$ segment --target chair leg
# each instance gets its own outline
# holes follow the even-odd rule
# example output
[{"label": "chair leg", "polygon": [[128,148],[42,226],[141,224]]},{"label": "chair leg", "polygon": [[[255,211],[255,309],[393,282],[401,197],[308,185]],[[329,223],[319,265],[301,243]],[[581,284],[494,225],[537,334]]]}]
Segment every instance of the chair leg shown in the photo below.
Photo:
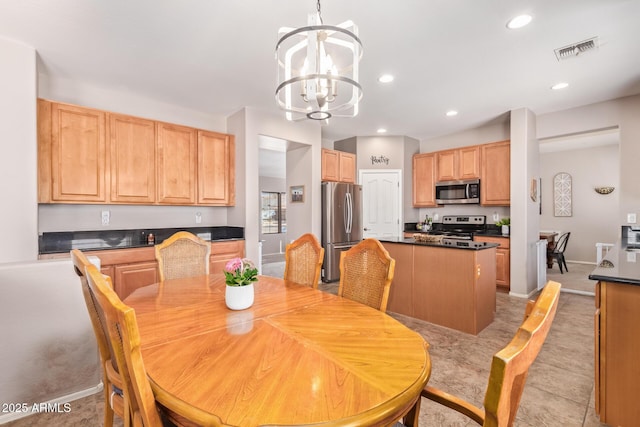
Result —
[{"label": "chair leg", "polygon": [[563,267],[562,258],[562,254],[558,253],[557,255],[556,253],[556,260],[558,264],[561,274],[563,274]]},{"label": "chair leg", "polygon": [[564,265],[565,271],[569,272],[567,265],[566,260],[564,256],[564,254],[561,254],[562,261]]}]

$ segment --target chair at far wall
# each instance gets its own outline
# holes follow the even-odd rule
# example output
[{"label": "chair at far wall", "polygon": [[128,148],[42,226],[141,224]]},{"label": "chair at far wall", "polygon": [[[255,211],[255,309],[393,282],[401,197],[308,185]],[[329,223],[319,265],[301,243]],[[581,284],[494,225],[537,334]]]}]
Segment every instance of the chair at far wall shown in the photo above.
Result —
[{"label": "chair at far wall", "polygon": [[284,279],[317,289],[319,284],[324,255],[324,251],[314,234],[308,233],[301,236],[293,242],[286,245],[285,256],[285,264]]},{"label": "chair at far wall", "polygon": [[[86,268],[92,265],[86,256],[80,251],[75,249],[70,252],[75,272],[79,277],[85,302],[89,315],[97,342],[99,351],[104,389],[104,426],[109,427],[113,425],[113,421],[114,413],[124,420],[128,419],[127,409],[123,399],[122,388],[122,380],[115,364],[115,360],[111,346],[109,341],[103,314],[99,306],[96,305],[94,300],[92,299],[86,276]],[[108,286],[112,288],[110,278],[105,275],[105,280]]]},{"label": "chair at far wall", "polygon": [[368,238],[346,251],[341,253],[340,264],[340,275],[338,295],[370,306],[381,311],[386,312],[391,283],[393,279],[395,267],[395,260],[391,258],[388,252],[377,239]]},{"label": "chair at far wall", "polygon": [[[124,398],[129,410],[133,426],[156,427],[166,426],[170,423],[183,425],[187,419],[191,425],[219,427],[224,425],[218,417],[207,413],[189,405],[183,401],[160,392],[154,395],[144,367],[141,351],[141,342],[135,312],[132,308],[124,304],[110,286],[108,282],[95,266],[91,265],[86,268],[86,275],[91,298],[104,314],[105,326],[118,368],[122,378]],[[165,414],[164,408],[168,409],[174,414],[171,419]]]},{"label": "chair at far wall", "polygon": [[421,395],[426,398],[446,406],[468,417],[479,425],[488,426],[508,427],[513,426],[530,367],[538,355],[551,327],[557,309],[561,287],[560,283],[548,281],[536,301],[529,301],[525,310],[525,319],[509,344],[493,356],[488,384],[485,394],[484,403],[484,408],[480,408],[468,402],[434,387],[430,386],[425,387]]},{"label": "chair at far wall", "polygon": [[558,264],[561,274],[563,274],[563,266],[568,273],[568,269],[564,254],[564,252],[568,243],[571,232],[566,232],[560,236],[557,243],[553,249],[548,249],[548,256],[556,259],[556,261]]},{"label": "chair at far wall", "polygon": [[158,266],[159,278],[161,281],[209,274],[211,246],[210,243],[186,231],[179,231],[161,243],[155,246],[155,257],[158,262]]}]

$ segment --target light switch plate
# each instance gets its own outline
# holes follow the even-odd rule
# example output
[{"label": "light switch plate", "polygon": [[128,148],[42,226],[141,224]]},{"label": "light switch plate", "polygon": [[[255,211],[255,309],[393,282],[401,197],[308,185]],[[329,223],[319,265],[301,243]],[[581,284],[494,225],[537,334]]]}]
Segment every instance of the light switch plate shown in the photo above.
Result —
[{"label": "light switch plate", "polygon": [[635,213],[628,213],[627,216],[627,223],[634,224],[637,222],[637,218]]},{"label": "light switch plate", "polygon": [[636,253],[634,252],[627,252],[627,262],[631,262],[635,263],[636,261]]}]

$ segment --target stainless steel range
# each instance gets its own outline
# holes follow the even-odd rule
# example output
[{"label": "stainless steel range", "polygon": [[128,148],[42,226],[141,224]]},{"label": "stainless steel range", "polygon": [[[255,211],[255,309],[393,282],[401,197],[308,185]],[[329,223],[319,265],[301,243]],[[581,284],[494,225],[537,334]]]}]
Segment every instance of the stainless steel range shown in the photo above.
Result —
[{"label": "stainless steel range", "polygon": [[443,235],[445,239],[468,240],[472,240],[474,233],[482,232],[486,230],[486,216],[480,215],[446,215],[448,216],[443,216],[442,223],[433,225],[433,229],[427,234],[434,235]]}]

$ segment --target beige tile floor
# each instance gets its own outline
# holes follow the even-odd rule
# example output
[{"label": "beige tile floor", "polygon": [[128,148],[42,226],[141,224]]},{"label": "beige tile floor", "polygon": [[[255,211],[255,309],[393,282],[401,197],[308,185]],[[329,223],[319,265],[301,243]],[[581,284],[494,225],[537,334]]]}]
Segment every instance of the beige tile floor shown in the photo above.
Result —
[{"label": "beige tile floor", "polygon": [[[590,296],[562,293],[555,321],[545,344],[537,360],[532,366],[515,424],[520,427],[556,426],[561,427],[586,427],[601,426],[594,412],[593,351],[593,325],[594,299]],[[391,313],[392,316],[424,336],[429,343],[433,368],[429,383],[468,400],[477,405],[481,405],[487,380],[492,355],[510,340],[522,318],[525,304],[524,300],[500,292],[497,296],[497,312],[495,321],[476,337],[407,317]],[[29,417],[5,424],[12,427],[69,426],[100,426],[102,422],[102,408],[101,393],[71,402],[72,411],[68,414],[48,414]],[[420,426],[470,426],[474,423],[443,407],[423,399],[420,418]],[[569,273],[561,274],[549,271],[549,278],[557,281],[571,283],[587,282],[584,286],[590,286],[583,270],[590,270],[569,264]],[[320,285],[323,290],[336,293],[337,283]],[[268,267],[273,275],[281,274],[283,265]]]}]

